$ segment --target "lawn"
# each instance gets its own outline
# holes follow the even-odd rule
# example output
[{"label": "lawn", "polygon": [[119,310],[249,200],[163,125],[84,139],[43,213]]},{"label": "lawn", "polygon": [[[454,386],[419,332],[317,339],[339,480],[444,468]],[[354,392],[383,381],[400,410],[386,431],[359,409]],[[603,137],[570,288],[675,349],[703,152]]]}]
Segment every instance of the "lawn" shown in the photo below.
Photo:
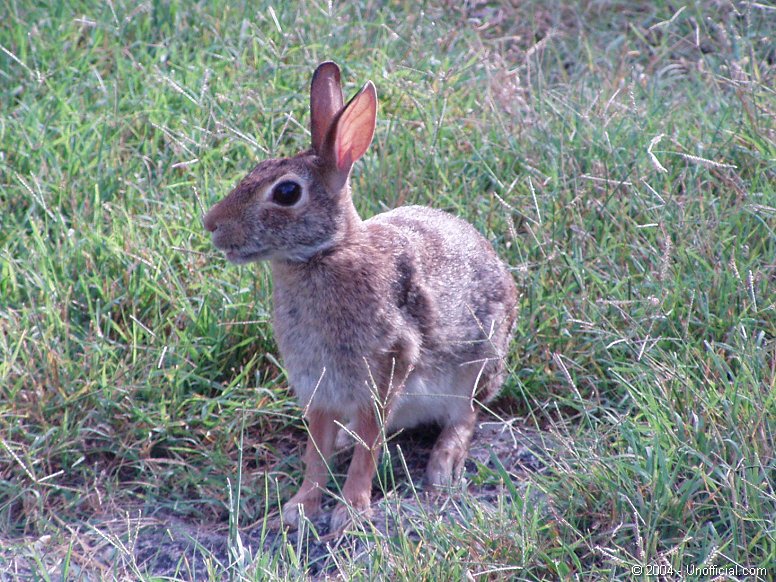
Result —
[{"label": "lawn", "polygon": [[[776,9],[767,2],[598,0],[303,3],[230,2],[42,2],[7,0],[0,10],[0,578],[47,580],[143,579],[258,580],[334,575],[355,580],[571,580],[722,579],[773,580],[776,570]],[[353,172],[354,201],[363,218],[406,203],[432,205],[465,218],[487,237],[511,268],[521,297],[504,394],[482,418],[505,429],[479,435],[485,458],[469,462],[463,484],[431,501],[400,452],[422,444],[401,435],[375,486],[382,519],[359,524],[342,539],[327,538],[325,521],[309,523],[299,533],[272,529],[279,505],[299,486],[304,423],[289,390],[270,324],[272,282],[267,265],[231,266],[213,247],[200,219],[258,161],[308,147],[308,85],[316,64],[329,58],[340,63],[347,96],[371,78],[380,100],[375,141]],[[487,446],[493,434],[510,434],[532,459],[533,470],[514,463],[507,446]],[[190,547],[161,564],[164,544],[183,535]]]}]

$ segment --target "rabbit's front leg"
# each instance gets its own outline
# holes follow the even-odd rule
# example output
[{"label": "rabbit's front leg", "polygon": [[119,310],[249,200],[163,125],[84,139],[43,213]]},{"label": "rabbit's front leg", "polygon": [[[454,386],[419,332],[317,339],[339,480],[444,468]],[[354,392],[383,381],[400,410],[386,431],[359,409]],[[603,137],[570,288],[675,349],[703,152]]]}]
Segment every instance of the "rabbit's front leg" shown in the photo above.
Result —
[{"label": "rabbit's front leg", "polygon": [[359,412],[352,424],[353,430],[356,441],[352,458],[342,492],[344,503],[340,503],[334,510],[331,517],[330,528],[331,532],[341,532],[351,522],[351,510],[367,518],[371,512],[371,489],[382,445],[383,434],[375,411],[370,407]]},{"label": "rabbit's front leg", "polygon": [[310,410],[307,415],[308,425],[308,439],[304,456],[305,470],[303,481],[299,490],[283,507],[282,513],[284,522],[291,527],[297,527],[300,519],[300,507],[306,517],[311,517],[320,512],[322,497],[322,493],[326,486],[330,474],[328,462],[334,451],[334,444],[338,428],[336,414],[325,410]]}]

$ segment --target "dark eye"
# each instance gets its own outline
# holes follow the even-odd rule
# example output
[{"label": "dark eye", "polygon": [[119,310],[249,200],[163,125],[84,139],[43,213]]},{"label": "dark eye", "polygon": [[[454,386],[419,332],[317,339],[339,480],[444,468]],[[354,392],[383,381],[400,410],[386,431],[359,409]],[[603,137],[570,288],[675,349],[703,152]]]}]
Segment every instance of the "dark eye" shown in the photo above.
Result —
[{"label": "dark eye", "polygon": [[301,197],[302,189],[298,183],[289,180],[287,181],[283,181],[274,186],[271,196],[272,202],[282,206],[291,206],[297,203]]}]

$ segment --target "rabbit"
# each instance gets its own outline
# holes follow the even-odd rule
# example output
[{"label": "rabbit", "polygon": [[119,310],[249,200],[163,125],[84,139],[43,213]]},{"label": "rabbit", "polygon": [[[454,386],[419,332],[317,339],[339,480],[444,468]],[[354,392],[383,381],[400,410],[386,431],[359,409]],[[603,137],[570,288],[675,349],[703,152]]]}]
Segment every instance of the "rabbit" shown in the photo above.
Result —
[{"label": "rabbit", "polygon": [[352,202],[350,180],[352,166],[364,155],[372,141],[376,124],[377,94],[370,80],[344,105],[338,65],[326,61],[316,68],[310,88],[311,148],[290,158],[264,160],[204,216],[204,228],[211,233],[213,244],[235,265],[268,260],[273,280],[273,329],[290,385],[303,408],[308,430],[301,489],[282,507],[283,522],[295,528],[302,513],[309,518],[321,512],[322,496],[329,478],[328,461],[334,452],[338,433],[344,425],[356,441],[340,501],[329,518],[332,531],[343,530],[356,514],[370,514],[372,480],[386,433],[423,424],[439,424],[442,428],[427,462],[426,479],[431,486],[448,486],[460,477],[476,422],[478,405],[496,397],[506,374],[504,361],[516,318],[517,291],[513,278],[488,241],[468,222],[440,210],[419,206],[400,207],[362,221]]}]

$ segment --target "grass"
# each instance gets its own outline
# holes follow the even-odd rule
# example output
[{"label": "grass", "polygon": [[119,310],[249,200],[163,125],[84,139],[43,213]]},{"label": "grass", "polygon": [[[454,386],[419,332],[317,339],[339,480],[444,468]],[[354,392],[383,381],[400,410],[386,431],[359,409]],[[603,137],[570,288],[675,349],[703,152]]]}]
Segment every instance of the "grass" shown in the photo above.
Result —
[{"label": "grass", "polygon": [[369,77],[376,82],[381,105],[375,142],[353,176],[356,204],[364,217],[407,202],[433,205],[462,215],[488,236],[512,268],[522,296],[509,377],[497,413],[546,435],[554,445],[540,454],[548,470],[512,479],[510,466],[469,476],[502,485],[495,501],[455,496],[446,509],[459,520],[396,506],[417,532],[386,535],[366,527],[356,538],[371,548],[346,543],[328,555],[329,569],[348,579],[633,579],[632,566],[707,569],[687,579],[714,578],[713,568],[753,568],[750,579],[773,579],[776,561],[774,428],[776,383],[776,23],[774,8],[758,2],[528,2],[295,4],[150,2],[38,3],[21,0],[0,5],[0,508],[0,571],[5,579],[155,578],[132,555],[142,535],[137,515],[171,515],[201,528],[222,526],[232,552],[227,562],[202,547],[206,568],[197,570],[182,557],[173,578],[296,579],[319,572],[292,537],[274,554],[240,544],[249,524],[255,533],[299,480],[300,411],[287,392],[269,321],[271,283],[266,266],[235,268],[214,251],[199,219],[257,161],[307,146],[307,87],[314,65],[327,58],[341,62],[348,95]]}]

